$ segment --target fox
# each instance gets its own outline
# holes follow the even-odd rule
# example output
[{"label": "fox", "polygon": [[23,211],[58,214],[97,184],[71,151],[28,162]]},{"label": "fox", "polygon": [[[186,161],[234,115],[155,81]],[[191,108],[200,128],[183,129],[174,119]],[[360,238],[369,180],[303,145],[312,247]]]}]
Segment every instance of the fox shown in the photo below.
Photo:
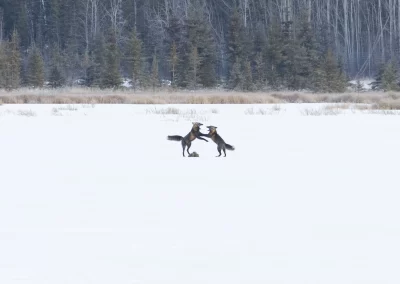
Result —
[{"label": "fox", "polygon": [[207,135],[200,132],[200,127],[204,124],[197,122],[192,122],[193,125],[191,130],[187,135],[183,137],[178,135],[171,135],[167,136],[167,139],[173,141],[181,141],[182,148],[183,150],[182,155],[183,153],[183,157],[185,157],[185,149],[187,146],[187,151],[188,155],[192,155],[189,151],[192,141],[196,139],[205,140],[203,141],[209,142],[208,140],[203,138],[202,136],[206,137]]},{"label": "fox", "polygon": [[211,138],[217,145],[217,149],[219,153],[219,155],[215,157],[220,157],[221,155],[221,149],[224,153],[224,157],[226,157],[226,150],[230,150],[231,151],[235,150],[235,147],[226,143],[216,131],[217,127],[213,126],[207,126],[208,130],[209,128],[209,134],[208,132],[207,137]]}]

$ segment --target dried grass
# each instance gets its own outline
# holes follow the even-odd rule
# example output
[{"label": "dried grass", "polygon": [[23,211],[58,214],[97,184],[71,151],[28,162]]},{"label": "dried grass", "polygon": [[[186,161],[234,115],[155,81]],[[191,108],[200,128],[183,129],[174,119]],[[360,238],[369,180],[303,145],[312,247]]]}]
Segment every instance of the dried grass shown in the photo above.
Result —
[{"label": "dried grass", "polygon": [[374,108],[395,109],[400,109],[400,93],[389,93],[379,92],[357,93],[352,92],[346,93],[323,93],[291,92],[261,92],[249,93],[217,90],[209,91],[183,91],[159,90],[156,92],[134,92],[131,90],[107,90],[73,87],[75,88],[49,89],[33,89],[23,88],[9,92],[0,89],[0,104],[83,104],[87,105],[104,104],[262,104],[295,103],[338,103],[345,104],[349,103],[358,104],[374,104]]},{"label": "dried grass", "polygon": [[31,117],[33,117],[37,115],[36,112],[35,112],[31,110],[18,110],[17,113],[17,115]]}]

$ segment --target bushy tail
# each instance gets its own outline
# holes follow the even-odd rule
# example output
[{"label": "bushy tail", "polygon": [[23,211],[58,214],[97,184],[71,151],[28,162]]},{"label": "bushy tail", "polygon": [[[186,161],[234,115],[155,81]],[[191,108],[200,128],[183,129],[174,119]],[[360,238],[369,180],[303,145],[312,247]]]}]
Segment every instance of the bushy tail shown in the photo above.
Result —
[{"label": "bushy tail", "polygon": [[182,141],[183,139],[183,137],[178,135],[174,135],[170,136],[167,136],[167,139],[173,141]]},{"label": "bushy tail", "polygon": [[227,144],[225,144],[225,148],[228,150],[232,151],[235,150],[235,147],[231,145]]}]

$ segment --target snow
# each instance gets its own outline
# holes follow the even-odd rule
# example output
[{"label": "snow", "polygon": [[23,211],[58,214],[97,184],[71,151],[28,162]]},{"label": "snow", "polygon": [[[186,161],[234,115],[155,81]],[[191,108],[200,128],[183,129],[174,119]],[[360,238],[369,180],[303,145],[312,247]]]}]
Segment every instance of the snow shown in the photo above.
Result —
[{"label": "snow", "polygon": [[[372,90],[372,88],[371,83],[375,80],[372,78],[361,78],[363,79],[359,79],[360,85],[361,83],[362,89],[369,91],[367,90]],[[357,86],[357,80],[352,80],[348,82],[354,86]]]},{"label": "snow", "polygon": [[[400,134],[398,116],[347,110],[337,115],[306,115],[305,109],[321,110],[324,105],[290,104],[284,105],[80,105],[72,106],[50,105],[0,105],[0,283],[58,284],[109,283],[127,284],[264,283],[400,283],[400,250],[400,198],[398,172]],[[180,143],[166,140],[166,135],[186,135],[191,127],[191,121],[200,121],[206,125],[214,125],[226,142],[236,147],[236,151],[227,151],[227,157],[216,158],[216,143],[195,140],[190,151],[199,152],[200,158],[182,158]],[[168,114],[168,107],[181,109],[179,114]]]}]

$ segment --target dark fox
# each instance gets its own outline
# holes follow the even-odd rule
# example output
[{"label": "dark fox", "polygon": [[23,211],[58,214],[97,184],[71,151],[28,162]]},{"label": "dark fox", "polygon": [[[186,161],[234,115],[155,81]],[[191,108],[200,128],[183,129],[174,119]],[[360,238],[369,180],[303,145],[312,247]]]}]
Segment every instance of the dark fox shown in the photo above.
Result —
[{"label": "dark fox", "polygon": [[189,150],[191,146],[191,142],[197,138],[204,141],[208,142],[209,141],[205,139],[200,136],[204,136],[207,137],[207,134],[204,134],[200,132],[200,127],[204,124],[202,124],[198,122],[193,122],[193,126],[190,132],[184,137],[177,135],[167,136],[167,139],[173,141],[181,141],[181,143],[183,150],[183,155],[185,158],[185,149],[187,146],[187,152],[190,156],[191,154]]},{"label": "dark fox", "polygon": [[219,153],[219,155],[215,157],[220,157],[221,155],[221,151],[222,149],[224,153],[224,157],[226,157],[226,150],[231,150],[231,151],[235,150],[235,147],[228,144],[222,139],[220,135],[218,135],[216,129],[218,128],[214,126],[207,126],[208,130],[209,128],[209,134],[208,132],[207,137],[211,138],[217,145],[217,149]]}]

